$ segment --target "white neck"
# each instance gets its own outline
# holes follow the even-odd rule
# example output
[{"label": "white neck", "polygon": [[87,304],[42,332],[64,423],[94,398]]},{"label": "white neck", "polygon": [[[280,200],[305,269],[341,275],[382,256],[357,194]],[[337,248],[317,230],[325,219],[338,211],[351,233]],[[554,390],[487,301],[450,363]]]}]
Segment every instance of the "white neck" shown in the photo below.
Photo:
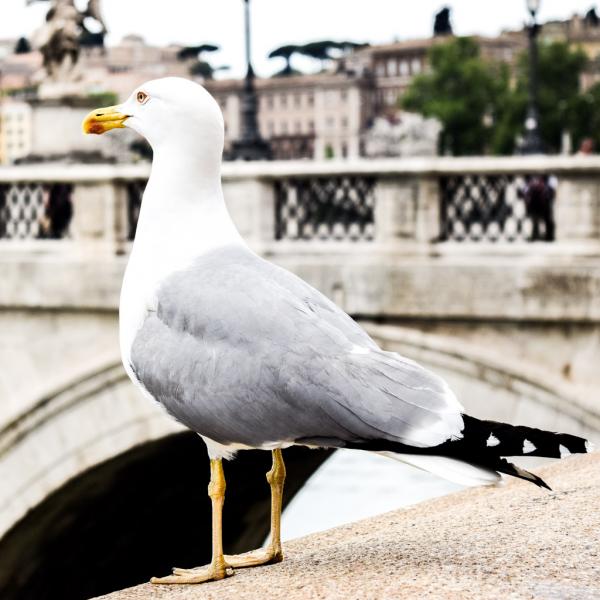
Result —
[{"label": "white neck", "polygon": [[207,164],[190,154],[163,146],[155,154],[150,178],[143,198],[134,247],[135,255],[142,254],[147,261],[152,255],[155,261],[164,259],[180,261],[193,258],[220,246],[235,243],[243,243],[229,215],[224,202],[220,179],[220,164]]},{"label": "white neck", "polygon": [[135,239],[123,283],[120,306],[121,349],[125,361],[132,342],[148,311],[156,308],[156,292],[162,282],[172,273],[186,268],[198,257],[213,249],[226,245],[244,245],[243,241],[230,218],[224,202],[220,180],[220,162],[212,164],[180,149],[164,147],[155,152],[151,175],[143,197]]}]

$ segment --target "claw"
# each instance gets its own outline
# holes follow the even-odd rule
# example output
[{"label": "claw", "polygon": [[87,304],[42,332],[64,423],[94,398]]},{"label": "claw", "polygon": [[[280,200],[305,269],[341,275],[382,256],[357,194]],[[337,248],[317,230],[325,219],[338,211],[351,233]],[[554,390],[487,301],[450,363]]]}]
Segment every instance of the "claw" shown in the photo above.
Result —
[{"label": "claw", "polygon": [[173,575],[159,578],[154,577],[150,580],[152,584],[165,584],[169,585],[176,584],[197,584],[211,581],[215,581],[223,579],[234,574],[233,569],[219,568],[210,565],[205,567],[199,567],[191,569],[187,569],[173,568]]},{"label": "claw", "polygon": [[270,547],[265,550],[260,550],[238,555],[225,555],[224,558],[227,565],[233,568],[243,568],[270,564],[280,562],[283,560],[283,556],[282,552],[271,547]]}]

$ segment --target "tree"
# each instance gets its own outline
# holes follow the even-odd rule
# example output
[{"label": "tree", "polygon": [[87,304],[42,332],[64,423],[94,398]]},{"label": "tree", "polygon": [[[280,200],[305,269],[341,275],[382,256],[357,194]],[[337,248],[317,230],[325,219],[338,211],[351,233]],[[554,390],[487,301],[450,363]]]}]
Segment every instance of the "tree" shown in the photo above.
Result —
[{"label": "tree", "polygon": [[338,46],[336,42],[329,40],[324,40],[320,41],[312,42],[299,47],[298,52],[309,57],[321,61],[321,68],[324,69],[326,61],[332,60],[332,57],[330,53],[332,49],[337,49]]},{"label": "tree", "polygon": [[479,45],[470,37],[457,37],[445,43],[433,45],[429,53],[430,71],[415,77],[401,101],[401,105],[406,109],[438,118],[443,126],[440,142],[440,152],[458,155],[481,154],[486,151],[493,137],[493,125],[508,93],[509,74],[507,66],[481,59]]},{"label": "tree", "polygon": [[223,65],[216,67],[214,67],[209,63],[205,61],[199,60],[192,63],[189,69],[190,75],[198,76],[206,80],[212,80],[216,72],[229,70],[231,68],[227,65]]},{"label": "tree", "polygon": [[571,132],[575,149],[578,148],[584,139],[589,138],[593,140],[596,151],[600,150],[600,82],[592,86],[585,92],[579,95],[574,106]]},{"label": "tree", "polygon": [[[540,117],[540,132],[548,152],[560,151],[562,135],[566,130],[577,136],[585,123],[582,119],[581,111],[586,109],[586,105],[593,96],[580,95],[580,78],[587,61],[585,53],[578,49],[570,49],[565,42],[556,42],[548,44],[539,44],[538,55],[538,105]],[[512,153],[515,149],[515,141],[522,132],[528,104],[529,68],[528,54],[525,52],[518,58],[516,84],[507,97],[498,121],[493,142],[493,150],[498,153]],[[590,130],[587,135],[592,135]]]},{"label": "tree", "polygon": [[190,74],[201,77],[206,80],[212,80],[215,73],[219,71],[228,70],[230,67],[226,65],[222,65],[218,67],[214,67],[202,57],[206,53],[212,53],[220,50],[219,46],[211,44],[200,44],[202,45],[182,47],[177,54],[179,60],[190,62],[189,69]]},{"label": "tree", "polygon": [[183,60],[194,59],[198,60],[202,54],[209,52],[209,53],[218,51],[220,48],[219,46],[211,44],[203,44],[195,46],[188,46],[181,48],[178,52],[177,56],[179,60]]},{"label": "tree", "polygon": [[293,55],[299,52],[300,48],[298,45],[284,45],[273,50],[268,56],[269,59],[276,58],[284,58],[286,62],[285,66],[282,70],[275,74],[275,77],[289,76],[299,74],[300,72],[294,69],[291,64],[291,59]]},{"label": "tree", "polygon": [[297,53],[320,61],[322,70],[324,70],[326,62],[341,58],[356,49],[368,46],[368,44],[352,42],[347,40],[339,42],[331,40],[322,40],[304,44],[306,45],[297,46],[295,52]]}]

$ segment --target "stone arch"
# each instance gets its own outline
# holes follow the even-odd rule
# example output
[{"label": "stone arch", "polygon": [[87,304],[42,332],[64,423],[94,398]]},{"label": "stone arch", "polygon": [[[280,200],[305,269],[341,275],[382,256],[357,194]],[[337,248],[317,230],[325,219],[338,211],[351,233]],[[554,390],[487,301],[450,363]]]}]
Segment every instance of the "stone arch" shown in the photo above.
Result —
[{"label": "stone arch", "polygon": [[172,420],[164,418],[159,408],[144,400],[127,378],[119,359],[115,358],[103,366],[63,385],[61,389],[40,399],[25,413],[19,416],[0,431],[0,479],[5,482],[0,491],[0,536],[32,508],[67,481],[96,465],[136,446],[176,432],[180,429]]}]

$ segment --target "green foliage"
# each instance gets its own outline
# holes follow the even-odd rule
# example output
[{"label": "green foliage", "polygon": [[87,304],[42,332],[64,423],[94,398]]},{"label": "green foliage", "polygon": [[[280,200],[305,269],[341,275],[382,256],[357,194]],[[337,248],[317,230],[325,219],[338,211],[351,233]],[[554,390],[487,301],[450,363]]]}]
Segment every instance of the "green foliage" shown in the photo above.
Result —
[{"label": "green foliage", "polygon": [[487,62],[481,58],[478,44],[471,38],[458,36],[447,43],[434,45],[429,52],[430,71],[415,78],[401,101],[403,108],[438,118],[443,126],[440,142],[440,152],[457,155],[480,154],[485,152],[493,137],[493,124],[506,98],[508,91],[509,74],[507,66]]},{"label": "green foliage", "polygon": [[283,77],[298,74],[299,72],[294,69],[291,64],[291,59],[293,55],[299,52],[301,46],[295,45],[284,45],[273,50],[268,56],[269,59],[274,58],[284,58],[286,62],[285,67],[274,76],[277,77]]},{"label": "green foliage", "polygon": [[[515,81],[511,84],[508,66],[484,60],[475,41],[469,38],[455,38],[446,43],[435,45],[429,53],[430,72],[415,78],[401,102],[404,108],[438,118],[443,126],[440,152],[458,155],[487,153],[510,154],[515,152],[517,139],[522,133],[528,105],[529,65],[528,52],[524,52],[518,59]],[[571,131],[576,145],[585,137],[593,137],[600,143],[600,116],[596,116],[600,103],[600,86],[593,88],[585,94],[580,93],[580,76],[586,64],[586,55],[580,49],[570,49],[566,43],[556,42],[539,46],[538,67],[540,129],[548,152],[557,152],[560,148],[562,132]]]},{"label": "green foliage", "polygon": [[596,151],[600,151],[600,82],[594,85],[585,92],[579,95],[575,102],[573,113],[573,120],[571,132],[575,149],[579,147],[582,141],[586,138],[592,138]]},{"label": "green foliage", "polygon": [[189,73],[194,76],[199,76],[206,80],[212,80],[217,71],[229,70],[229,66],[225,65],[215,67],[203,58],[203,54],[218,52],[220,47],[213,44],[199,44],[201,45],[182,47],[177,54],[178,59],[182,61],[188,61],[189,65]]},{"label": "green foliage", "polygon": [[285,59],[286,63],[285,67],[274,76],[277,77],[295,75],[301,73],[292,67],[291,60],[295,54],[299,54],[320,61],[323,68],[325,62],[342,56],[354,50],[368,45],[347,40],[339,42],[330,40],[323,40],[300,45],[284,45],[273,50],[268,56],[268,58],[276,58],[280,57]]},{"label": "green foliage", "polygon": [[[548,152],[556,152],[560,150],[562,134],[566,131],[573,133],[578,138],[583,134],[579,131],[584,125],[581,121],[581,110],[587,105],[580,92],[580,77],[587,61],[585,53],[578,49],[570,49],[566,43],[556,42],[549,44],[540,44],[538,48],[538,103],[540,118],[540,132]],[[493,150],[498,153],[512,153],[515,149],[515,140],[522,132],[527,110],[528,100],[529,73],[530,69],[528,53],[523,53],[518,60],[516,83],[508,97],[495,131]]]},{"label": "green foliage", "polygon": [[94,102],[94,106],[110,106],[118,104],[118,95],[113,92],[103,92],[101,93],[94,93],[87,96]]},{"label": "green foliage", "polygon": [[179,50],[177,56],[179,60],[195,59],[199,60],[202,54],[209,52],[215,52],[221,49],[219,46],[211,44],[200,44],[202,45],[184,47]]}]

